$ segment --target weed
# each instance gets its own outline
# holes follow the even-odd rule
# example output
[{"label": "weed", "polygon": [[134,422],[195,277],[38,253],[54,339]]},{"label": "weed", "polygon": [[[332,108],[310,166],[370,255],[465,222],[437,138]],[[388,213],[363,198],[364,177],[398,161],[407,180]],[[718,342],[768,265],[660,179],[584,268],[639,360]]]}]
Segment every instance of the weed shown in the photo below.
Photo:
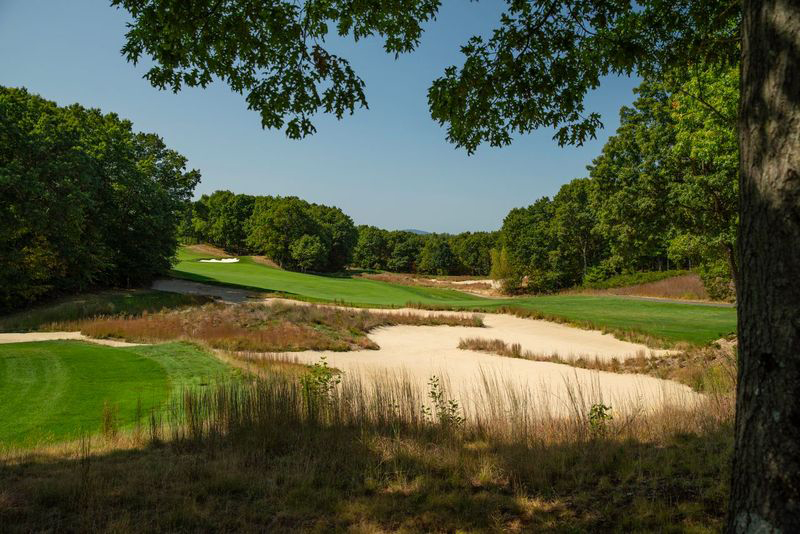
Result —
[{"label": "weed", "polygon": [[611,414],[612,407],[601,403],[597,403],[592,405],[588,414],[588,421],[591,435],[594,437],[605,437],[608,429],[608,423],[614,418]]},{"label": "weed", "polygon": [[433,375],[428,382],[429,389],[428,396],[431,402],[432,406],[423,406],[421,412],[424,420],[432,424],[437,423],[444,428],[457,428],[463,425],[465,420],[462,414],[458,400],[446,398],[445,392],[440,377]]}]

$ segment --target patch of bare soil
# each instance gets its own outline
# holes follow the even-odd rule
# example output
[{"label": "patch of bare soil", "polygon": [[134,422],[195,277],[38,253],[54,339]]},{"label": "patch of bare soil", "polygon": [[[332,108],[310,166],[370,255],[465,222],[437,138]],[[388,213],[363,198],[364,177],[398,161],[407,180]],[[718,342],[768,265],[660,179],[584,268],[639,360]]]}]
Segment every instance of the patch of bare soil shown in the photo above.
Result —
[{"label": "patch of bare soil", "polygon": [[270,267],[280,269],[281,267],[275,262],[269,258],[265,256],[250,256],[251,259],[256,263]]},{"label": "patch of bare soil", "polygon": [[190,245],[186,247],[189,250],[198,254],[207,255],[217,257],[229,257],[234,255],[228,254],[225,250],[208,244],[197,244],[195,245]]}]

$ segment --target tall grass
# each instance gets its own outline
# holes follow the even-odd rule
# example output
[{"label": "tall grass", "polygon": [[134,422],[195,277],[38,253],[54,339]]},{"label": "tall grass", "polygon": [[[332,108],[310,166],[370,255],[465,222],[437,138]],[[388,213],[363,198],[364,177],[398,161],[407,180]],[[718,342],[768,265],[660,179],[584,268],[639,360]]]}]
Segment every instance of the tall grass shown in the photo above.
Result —
[{"label": "tall grass", "polygon": [[466,316],[462,314],[426,316],[410,313],[385,313],[307,305],[297,305],[280,302],[267,304],[244,304],[234,305],[215,303],[191,309],[130,317],[103,318],[82,322],[75,325],[86,335],[98,338],[116,338],[139,342],[153,342],[181,339],[203,342],[214,348],[235,351],[253,351],[346,350],[379,348],[365,335],[372,329],[383,326],[412,325],[483,326],[482,320],[478,315]]},{"label": "tall grass", "polygon": [[655,282],[666,279],[682,276],[690,275],[692,272],[685,270],[667,270],[663,271],[645,271],[621,274],[612,276],[604,280],[599,281],[587,282],[583,285],[584,288],[597,289],[604,289],[621,288]]},{"label": "tall grass", "polygon": [[709,296],[699,276],[694,273],[679,274],[683,271],[675,271],[672,276],[655,280],[647,280],[619,286],[614,283],[608,287],[599,287],[595,284],[591,284],[567,291],[564,293],[593,294],[605,295],[610,294],[675,299],[708,300]]},{"label": "tall grass", "polygon": [[168,409],[151,415],[136,433],[121,434],[27,454],[11,454],[0,460],[0,521],[22,532],[55,527],[62,530],[191,531],[344,531],[369,532],[686,530],[713,531],[722,525],[730,444],[732,405],[719,395],[687,407],[666,404],[651,411],[612,405],[609,417],[591,419],[594,392],[573,388],[568,396],[572,409],[565,415],[553,410],[547,397],[510,389],[498,376],[486,376],[475,395],[481,402],[455,407],[458,418],[448,416],[447,378],[441,376],[436,391],[420,389],[399,373],[368,381],[348,375],[331,387],[309,388],[303,379],[266,369],[256,381],[185,390]]},{"label": "tall grass", "polygon": [[736,356],[735,345],[729,344],[722,346],[714,344],[702,347],[691,347],[665,355],[646,355],[642,350],[632,358],[605,358],[586,356],[564,357],[557,354],[544,354],[522,349],[521,344],[509,344],[499,339],[465,338],[460,340],[457,348],[491,353],[508,357],[568,365],[580,368],[610,372],[644,374],[664,379],[670,379],[687,385],[700,392],[719,394],[732,394],[735,389],[736,373]]}]

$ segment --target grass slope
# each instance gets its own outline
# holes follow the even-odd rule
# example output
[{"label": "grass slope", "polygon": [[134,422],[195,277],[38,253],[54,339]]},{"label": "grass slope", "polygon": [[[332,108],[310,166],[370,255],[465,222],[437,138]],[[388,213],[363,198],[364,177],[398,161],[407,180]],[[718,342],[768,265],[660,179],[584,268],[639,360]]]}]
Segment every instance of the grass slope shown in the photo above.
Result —
[{"label": "grass slope", "polygon": [[115,348],[73,341],[0,344],[0,444],[29,445],[75,438],[83,434],[94,433],[100,429],[105,402],[116,407],[118,423],[122,426],[134,423],[138,402],[145,417],[154,408],[168,400],[173,392],[198,384],[204,379],[225,375],[231,372],[225,364],[192,345],[180,343],[124,348]]},{"label": "grass slope", "polygon": [[290,297],[316,301],[343,302],[357,306],[396,307],[414,303],[423,306],[491,311],[506,307],[517,307],[582,323],[590,323],[598,327],[622,331],[635,331],[673,342],[705,343],[733,332],[736,328],[736,309],[679,303],[647,301],[610,296],[561,295],[502,299],[485,298],[457,291],[425,287],[402,286],[369,279],[313,275],[281,270],[258,264],[246,257],[236,264],[200,263],[197,253],[189,255],[182,251],[173,272],[176,277],[202,282],[232,285],[263,291],[282,293]]},{"label": "grass slope", "polygon": [[172,273],[177,277],[205,283],[220,283],[259,291],[281,293],[289,297],[331,302],[337,301],[360,306],[389,307],[399,307],[411,302],[433,305],[470,304],[484,299],[456,291],[432,288],[406,286],[359,278],[317,275],[281,270],[257,263],[246,257],[241,258],[239,263],[203,263],[193,259],[189,259],[181,252],[178,263]]},{"label": "grass slope", "polygon": [[103,291],[72,296],[17,312],[0,318],[0,332],[22,332],[46,328],[55,324],[79,320],[99,316],[139,315],[145,312],[155,312],[161,310],[208,303],[211,299],[202,296],[177,294],[151,290],[136,289]]}]

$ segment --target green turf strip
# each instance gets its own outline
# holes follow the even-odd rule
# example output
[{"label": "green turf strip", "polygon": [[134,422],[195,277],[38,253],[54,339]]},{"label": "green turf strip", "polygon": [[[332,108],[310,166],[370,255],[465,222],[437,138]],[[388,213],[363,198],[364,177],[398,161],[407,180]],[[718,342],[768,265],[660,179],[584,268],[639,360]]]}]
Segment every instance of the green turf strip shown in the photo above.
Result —
[{"label": "green turf strip", "polygon": [[525,308],[575,321],[591,322],[599,327],[623,330],[633,330],[673,342],[708,343],[736,330],[736,309],[679,303],[650,301],[611,296],[560,295],[503,299],[484,298],[458,291],[424,287],[401,286],[370,279],[314,275],[282,270],[256,263],[244,256],[238,263],[204,263],[197,261],[196,255],[187,256],[182,251],[173,272],[174,276],[201,282],[230,285],[257,290],[282,293],[289,297],[315,301],[340,302],[358,306],[397,307],[412,303],[458,309],[481,309],[490,310],[506,306]]},{"label": "green turf strip", "polygon": [[134,423],[139,401],[145,415],[166,402],[172,394],[182,389],[232,375],[233,371],[219,360],[190,344],[178,343],[126,348],[116,348],[75,341],[50,341],[0,345],[0,444],[27,445],[65,440],[96,432],[101,428],[103,409],[106,402],[117,407],[119,425],[124,426]]}]

